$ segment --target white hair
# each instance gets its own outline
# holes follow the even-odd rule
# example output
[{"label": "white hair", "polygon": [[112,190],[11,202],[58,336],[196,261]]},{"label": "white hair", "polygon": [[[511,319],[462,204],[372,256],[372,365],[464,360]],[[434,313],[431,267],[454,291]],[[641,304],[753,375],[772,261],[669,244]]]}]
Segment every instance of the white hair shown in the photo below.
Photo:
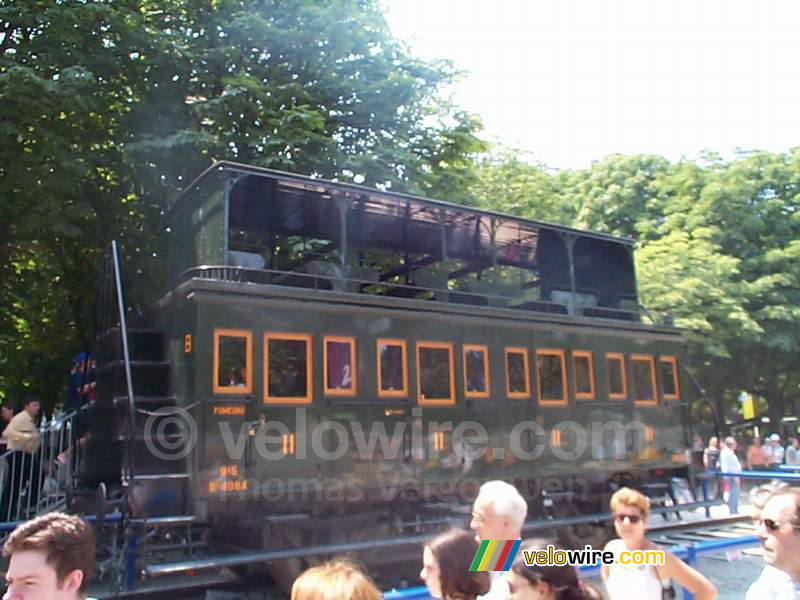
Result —
[{"label": "white hair", "polygon": [[478,498],[487,500],[492,510],[496,515],[508,517],[513,520],[515,527],[522,527],[528,512],[528,506],[526,501],[514,486],[502,480],[493,480],[485,483],[479,488]]}]

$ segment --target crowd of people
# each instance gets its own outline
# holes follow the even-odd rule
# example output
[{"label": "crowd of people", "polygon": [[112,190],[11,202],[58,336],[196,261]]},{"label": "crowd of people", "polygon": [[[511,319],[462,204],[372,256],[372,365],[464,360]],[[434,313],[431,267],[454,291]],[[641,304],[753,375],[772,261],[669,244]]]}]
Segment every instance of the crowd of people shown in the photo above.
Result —
[{"label": "crowd of people", "polygon": [[96,362],[92,354],[81,353],[73,359],[64,406],[68,414],[76,416],[72,425],[70,444],[65,439],[49,440],[50,433],[60,434],[57,430],[53,432],[40,421],[42,403],[37,396],[29,395],[24,398],[19,410],[15,412],[13,403],[5,402],[0,408],[0,522],[23,520],[38,511],[41,491],[62,487],[64,483],[58,472],[60,467],[64,467],[69,455],[73,449],[69,446],[78,444],[88,432],[87,413],[81,409],[89,406],[94,399],[96,387]]},{"label": "crowd of people", "polygon": [[746,469],[756,471],[766,471],[777,470],[781,465],[796,466],[800,469],[800,439],[794,435],[789,437],[788,444],[783,447],[780,434],[774,433],[769,435],[764,444],[759,436],[754,436],[746,451],[733,436],[726,437],[721,441],[717,436],[711,436],[706,447],[699,435],[695,436],[691,454],[695,473],[710,470],[728,474],[722,478],[720,491],[727,502],[731,514],[738,513],[742,482],[740,476],[735,475]]},{"label": "crowd of people", "polygon": [[[682,586],[698,600],[714,600],[718,592],[707,578],[666,549],[646,539],[645,534],[651,503],[643,493],[630,488],[620,488],[611,498],[610,505],[616,537],[603,548],[618,558],[621,552],[657,550],[665,554],[661,566],[625,564],[622,560],[600,567],[606,594],[581,579],[577,569],[569,564],[527,564],[526,553],[543,550],[555,542],[544,539],[524,540],[508,572],[469,570],[483,540],[520,540],[528,505],[513,485],[499,480],[484,483],[473,505],[469,529],[452,529],[434,536],[422,547],[420,576],[432,597],[447,600],[592,600],[606,597],[612,600],[661,600],[676,597],[675,584]],[[50,512],[19,525],[3,545],[3,554],[8,560],[5,600],[84,600],[92,576],[95,553],[95,537],[91,526],[78,516]],[[763,550],[764,569],[747,591],[745,600],[790,600],[800,595],[800,489],[781,484],[762,485],[750,492],[752,515]],[[290,600],[378,600],[383,597],[378,587],[358,564],[344,557],[308,569],[293,582]]]}]

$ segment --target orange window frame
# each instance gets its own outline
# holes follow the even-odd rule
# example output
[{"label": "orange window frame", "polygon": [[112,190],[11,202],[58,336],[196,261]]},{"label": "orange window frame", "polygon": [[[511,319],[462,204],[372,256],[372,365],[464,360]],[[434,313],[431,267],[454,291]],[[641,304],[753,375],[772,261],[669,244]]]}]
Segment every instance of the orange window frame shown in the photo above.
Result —
[{"label": "orange window frame", "polygon": [[[565,351],[560,349],[536,349],[535,353],[536,359],[537,391],[539,404],[547,406],[559,406],[568,404],[568,393],[566,367]],[[538,360],[540,356],[555,356],[560,359],[561,369],[562,390],[563,394],[562,398],[556,400],[550,399],[544,400],[542,397],[542,378],[539,369],[539,364]]]},{"label": "orange window frame", "polygon": [[[612,400],[625,400],[628,398],[627,375],[626,368],[625,355],[621,353],[606,353],[606,365],[608,389],[608,397]],[[621,378],[623,391],[620,393],[613,393],[611,390],[611,381],[610,374],[611,370],[608,366],[611,361],[619,361],[621,369]]]},{"label": "orange window frame", "polygon": [[[470,344],[464,344],[462,350],[463,373],[464,385],[464,396],[467,398],[490,398],[490,392],[489,353],[488,346],[484,345]],[[483,353],[483,372],[485,389],[482,391],[468,391],[467,386],[467,353],[471,351],[479,351]]]},{"label": "orange window frame", "polygon": [[[506,384],[506,394],[508,398],[515,399],[525,399],[530,398],[530,371],[528,357],[528,352],[527,348],[521,347],[506,347],[504,353],[505,372]],[[525,382],[525,392],[512,392],[510,388],[510,378],[508,358],[509,354],[523,354]]]},{"label": "orange window frame", "polygon": [[[323,387],[325,396],[349,397],[357,395],[357,362],[356,341],[355,337],[345,336],[323,336]],[[350,347],[351,383],[350,388],[328,388],[328,352],[327,350],[329,342],[340,343],[348,343]]]},{"label": "orange window frame", "polygon": [[[453,343],[420,341],[416,345],[416,361],[417,403],[422,406],[444,406],[456,404],[454,362],[454,356]],[[445,398],[425,399],[422,393],[420,359],[420,355],[422,349],[446,349],[448,352],[449,370],[448,368],[449,382],[449,397]]]},{"label": "orange window frame", "polygon": [[[589,351],[584,351],[578,350],[572,352],[573,364],[573,378],[574,382],[575,398],[579,400],[594,400],[596,393],[593,357],[593,353]],[[589,378],[590,392],[579,392],[577,384],[577,372],[576,359],[583,358],[588,359],[589,371]]]},{"label": "orange window frame", "polygon": [[[242,395],[251,394],[253,389],[253,340],[252,332],[246,330],[228,329],[214,329],[213,356],[213,375],[212,388],[214,394],[229,394]],[[221,337],[245,338],[246,342],[246,356],[245,360],[246,376],[244,386],[219,386],[219,342]]]},{"label": "orange window frame", "polygon": [[[264,365],[263,376],[264,383],[263,404],[311,404],[313,400],[313,387],[312,348],[312,339],[311,335],[285,332],[267,332],[263,334],[264,360]],[[301,397],[274,397],[269,395],[269,340],[294,341],[304,341],[306,344],[306,395]]]},{"label": "orange window frame", "polygon": [[678,373],[677,360],[675,356],[660,356],[659,361],[666,363],[671,364],[673,369],[673,378],[675,393],[671,394],[663,393],[664,400],[672,401],[680,399],[680,390]]},{"label": "orange window frame", "polygon": [[[384,339],[380,338],[376,340],[376,351],[377,393],[378,397],[391,398],[402,398],[407,397],[409,393],[408,386],[408,370],[407,341],[398,339]],[[384,390],[382,387],[382,380],[381,357],[380,352],[381,346],[400,346],[402,355],[402,389],[398,390]]]},{"label": "orange window frame", "polygon": [[658,402],[658,389],[656,381],[655,364],[655,360],[652,355],[636,354],[631,354],[632,367],[634,362],[645,362],[649,364],[650,368],[650,377],[653,395],[652,400],[643,400],[636,398],[636,390],[634,385],[634,404],[641,406],[655,406]]}]

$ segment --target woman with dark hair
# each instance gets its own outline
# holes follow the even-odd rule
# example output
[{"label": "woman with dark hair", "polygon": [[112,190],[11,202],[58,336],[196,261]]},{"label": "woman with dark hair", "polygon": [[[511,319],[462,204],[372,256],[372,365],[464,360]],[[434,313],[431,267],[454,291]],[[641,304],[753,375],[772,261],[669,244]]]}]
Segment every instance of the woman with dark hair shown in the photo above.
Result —
[{"label": "woman with dark hair", "polygon": [[527,565],[524,556],[525,551],[532,551],[545,550],[551,542],[539,539],[524,542],[506,577],[509,585],[510,600],[591,600],[599,597],[593,590],[587,589],[578,577],[575,568],[569,565]]},{"label": "woman with dark hair", "polygon": [[463,530],[453,529],[432,539],[423,549],[423,567],[419,575],[425,583],[432,597],[447,600],[472,600],[488,592],[490,585],[490,573],[483,571],[470,571],[470,567],[479,547],[472,534]]}]

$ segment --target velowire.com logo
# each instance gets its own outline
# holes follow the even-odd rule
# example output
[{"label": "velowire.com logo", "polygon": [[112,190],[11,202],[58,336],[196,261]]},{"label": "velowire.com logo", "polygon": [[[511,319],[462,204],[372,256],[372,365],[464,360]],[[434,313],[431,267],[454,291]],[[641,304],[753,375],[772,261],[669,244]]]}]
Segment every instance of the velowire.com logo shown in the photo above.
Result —
[{"label": "velowire.com logo", "polygon": [[520,548],[521,540],[483,540],[470,567],[470,571],[508,571],[510,568]]}]

